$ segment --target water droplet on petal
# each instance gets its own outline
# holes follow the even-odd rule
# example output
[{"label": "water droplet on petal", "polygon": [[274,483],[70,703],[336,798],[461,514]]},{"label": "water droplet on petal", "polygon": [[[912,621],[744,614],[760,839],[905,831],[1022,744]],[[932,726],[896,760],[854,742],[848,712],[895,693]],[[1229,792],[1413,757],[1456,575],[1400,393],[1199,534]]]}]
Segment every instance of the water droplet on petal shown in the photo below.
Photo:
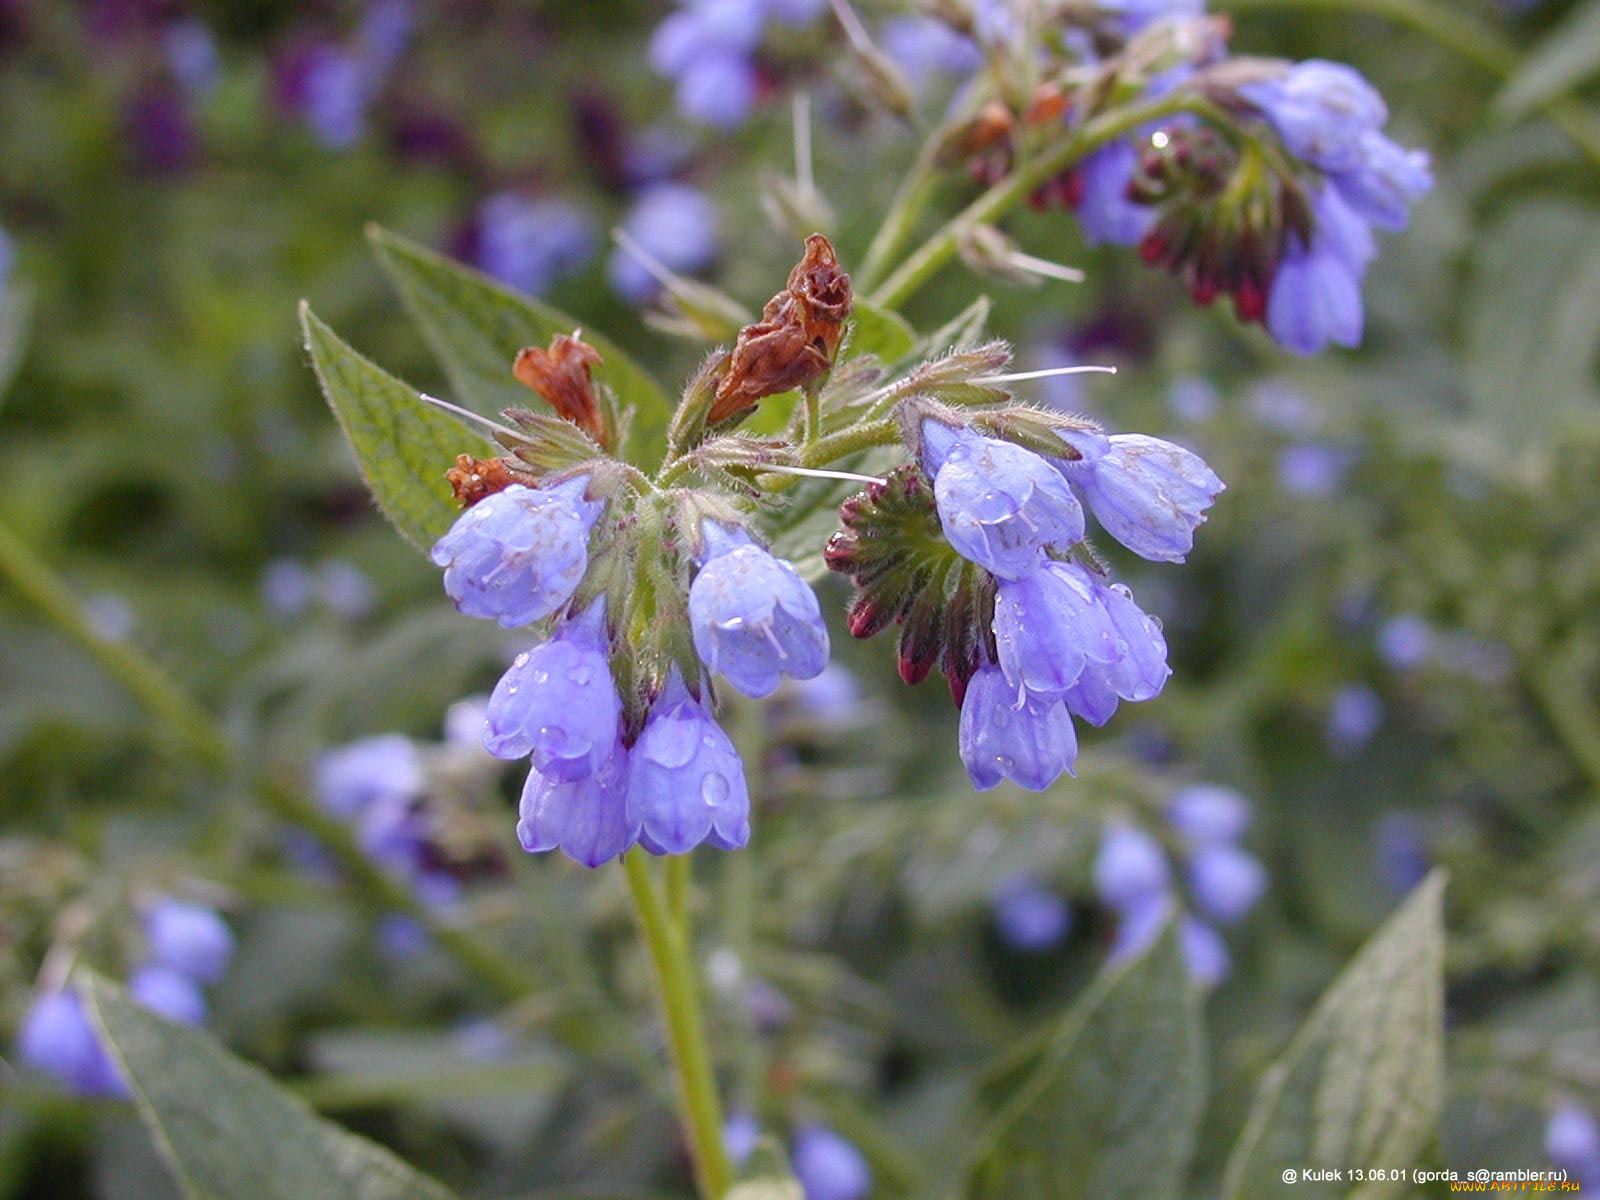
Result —
[{"label": "water droplet on petal", "polygon": [[701,784],[701,798],[709,806],[715,808],[720,806],[728,799],[731,789],[727,780],[721,774],[711,774],[704,777]]}]

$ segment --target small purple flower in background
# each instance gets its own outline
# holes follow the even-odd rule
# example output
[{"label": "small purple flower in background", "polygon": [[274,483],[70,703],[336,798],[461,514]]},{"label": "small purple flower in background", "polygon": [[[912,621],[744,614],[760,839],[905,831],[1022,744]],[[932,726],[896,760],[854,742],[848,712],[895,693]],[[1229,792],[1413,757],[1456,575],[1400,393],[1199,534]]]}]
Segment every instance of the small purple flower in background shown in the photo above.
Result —
[{"label": "small purple flower in background", "polygon": [[1588,1108],[1574,1101],[1566,1100],[1558,1104],[1552,1111],[1546,1125],[1544,1140],[1546,1153],[1554,1166],[1567,1172],[1582,1187],[1592,1187],[1600,1183],[1600,1124]]},{"label": "small purple flower in background", "polygon": [[1425,619],[1415,614],[1403,614],[1387,620],[1379,629],[1377,643],[1380,656],[1389,666],[1397,670],[1409,670],[1421,666],[1428,658],[1434,647],[1435,635],[1433,629]]},{"label": "small purple flower in background", "polygon": [[386,734],[365,738],[329,751],[318,760],[313,771],[313,789],[321,806],[334,815],[349,820],[355,819],[369,806],[395,799],[409,802],[423,794],[425,779],[421,755],[415,743],[401,734]]},{"label": "small purple flower in background", "polygon": [[1097,895],[1108,905],[1119,910],[1130,909],[1154,897],[1165,898],[1170,891],[1171,877],[1166,855],[1159,842],[1149,834],[1131,825],[1115,822],[1106,826],[1094,865],[1094,883]]},{"label": "small purple flower in background", "polygon": [[333,44],[323,44],[309,48],[297,66],[293,88],[294,105],[319,141],[330,150],[348,150],[360,141],[365,132],[368,97],[365,79],[359,61],[343,48]]},{"label": "small purple flower in background", "polygon": [[976,43],[954,31],[949,25],[932,17],[917,15],[896,15],[885,21],[878,36],[878,43],[884,52],[899,67],[913,87],[920,92],[931,86],[939,75],[964,78],[983,64],[983,53]]},{"label": "small purple flower in background", "polygon": [[825,1126],[813,1124],[801,1128],[795,1133],[792,1151],[793,1169],[805,1192],[806,1200],[864,1200],[873,1187],[870,1167],[858,1149],[841,1135]]},{"label": "small purple flower in background", "polygon": [[483,499],[466,510],[432,549],[433,563],[445,568],[444,587],[463,614],[496,621],[506,628],[524,627],[553,613],[572,596],[588,565],[588,536],[604,505],[584,498],[588,477],[580,476],[559,485],[536,489],[516,483]]},{"label": "small purple flower in background", "polygon": [[678,110],[691,121],[725,131],[737,130],[749,117],[760,91],[755,55],[769,19],[794,27],[813,23],[827,8],[825,0],[687,0],[658,25],[649,45],[649,59],[656,73],[675,81]]},{"label": "small purple flower in background", "polygon": [[1249,803],[1244,796],[1232,789],[1211,784],[1192,784],[1175,793],[1168,801],[1165,812],[1166,821],[1189,845],[1196,846],[1235,842],[1241,839],[1250,826],[1252,816]]},{"label": "small purple flower in background", "polygon": [[1339,688],[1332,697],[1325,725],[1325,736],[1330,752],[1337,757],[1347,759],[1355,756],[1366,746],[1381,727],[1383,718],[1383,704],[1375,690],[1363,684],[1350,684]]},{"label": "small purple flower in background", "polygon": [[153,962],[204,983],[213,983],[220,979],[232,958],[235,946],[233,933],[225,921],[213,910],[203,905],[163,897],[153,903],[144,914],[143,927],[149,955]]},{"label": "small purple flower in background", "polygon": [[1029,951],[1047,950],[1061,943],[1071,930],[1071,910],[1065,899],[1030,876],[1017,876],[1004,882],[995,892],[992,901],[995,924],[1003,940],[1013,948]]},{"label": "small purple flower in background", "polygon": [[366,574],[351,563],[336,559],[323,563],[318,572],[317,585],[319,596],[326,607],[347,620],[356,621],[370,615],[376,600],[373,584]]},{"label": "small purple flower in background", "polygon": [[1168,404],[1171,411],[1179,420],[1192,424],[1204,423],[1215,417],[1220,405],[1220,398],[1214,385],[1200,376],[1184,375],[1173,380],[1168,392]]},{"label": "small purple flower in background", "polygon": [[123,115],[124,138],[136,169],[154,175],[171,175],[180,173],[193,166],[199,155],[199,138],[193,119],[183,97],[170,84],[159,82],[144,87],[129,97]]},{"label": "small purple flower in background", "polygon": [[291,619],[304,613],[312,601],[315,591],[315,582],[312,571],[303,563],[291,558],[276,558],[269,563],[262,577],[261,591],[263,599],[272,615],[282,619]]},{"label": "small purple flower in background", "polygon": [[10,278],[15,265],[15,250],[12,240],[3,227],[0,227],[0,301],[3,301]]},{"label": "small purple flower in background", "polygon": [[105,592],[86,598],[83,606],[85,615],[97,637],[105,641],[123,641],[128,639],[134,631],[136,620],[133,610],[123,598],[113,593]]},{"label": "small purple flower in background", "polygon": [[864,701],[859,681],[848,668],[830,660],[820,673],[808,679],[791,681],[785,694],[797,710],[808,719],[832,726],[847,726],[855,723],[860,717]]},{"label": "small purple flower in background", "polygon": [[1119,14],[1119,23],[1124,34],[1130,36],[1147,26],[1163,19],[1182,19],[1202,16],[1205,10],[1204,0],[1100,0],[1098,7],[1103,10]]},{"label": "small purple flower in background", "polygon": [[1253,909],[1265,890],[1267,882],[1266,870],[1256,858],[1236,846],[1227,844],[1210,844],[1196,848],[1187,865],[1186,875],[1191,895],[1197,907],[1207,916],[1225,925],[1237,923]]},{"label": "small purple flower in background", "polygon": [[1383,814],[1374,831],[1375,854],[1379,876],[1395,895],[1408,895],[1427,875],[1431,867],[1423,825],[1415,813],[1403,810],[1393,810]]},{"label": "small purple flower in background", "polygon": [[1186,913],[1179,921],[1178,932],[1179,943],[1190,977],[1204,987],[1216,987],[1226,979],[1231,968],[1231,956],[1224,940],[1214,928]]},{"label": "small purple flower in background", "polygon": [[1203,520],[1206,511],[1226,486],[1197,455],[1173,443],[1145,435],[1119,433],[1108,437],[1108,448],[1100,456],[1073,461],[1058,460],[1067,479],[1081,488],[1090,508],[1106,532],[1136,554],[1155,561],[1182,562],[1192,548],[1194,530]]},{"label": "small purple flower in background", "polygon": [[516,190],[496,191],[481,202],[476,212],[474,262],[485,272],[513,288],[534,295],[542,295],[557,282],[580,271],[596,253],[597,240],[592,223],[575,205],[560,199],[531,197]]},{"label": "small purple flower in background", "polygon": [[76,989],[70,986],[39,994],[25,1015],[17,1036],[16,1053],[20,1061],[50,1075],[79,1095],[127,1097],[128,1088],[92,1026]]},{"label": "small purple flower in background", "polygon": [[711,670],[722,674],[737,691],[757,699],[772,694],[784,674],[800,680],[816,677],[828,663],[829,637],[815,593],[790,564],[754,544],[742,530],[727,528],[708,520],[701,525],[705,547],[702,564],[689,590],[688,610],[695,651]]},{"label": "small purple flower in background", "polygon": [[1127,196],[1139,158],[1139,153],[1130,141],[1118,140],[1104,145],[1083,159],[1077,169],[1079,192],[1077,214],[1089,244],[1134,245],[1142,239],[1153,223],[1156,211],[1148,205],[1134,202]]},{"label": "small purple flower in background", "polygon": [[[717,217],[709,197],[687,184],[668,182],[655,184],[641,192],[620,227],[642,250],[668,271],[688,275],[709,266],[718,254]],[[633,254],[620,248],[613,252],[608,263],[608,274],[612,287],[624,298],[641,304],[655,296],[662,286],[650,268]]]},{"label": "small purple flower in background", "polygon": [[220,76],[221,64],[215,39],[204,23],[195,18],[184,18],[168,23],[162,31],[162,44],[172,76],[186,95],[192,99],[204,98],[214,90]]},{"label": "small purple flower in background", "polygon": [[207,1005],[201,989],[191,976],[162,964],[152,963],[138,969],[129,978],[127,988],[130,995],[147,1009],[178,1023],[195,1026],[203,1024],[207,1013]]},{"label": "small purple flower in background", "polygon": [[760,1125],[755,1115],[747,1110],[731,1113],[725,1120],[723,1132],[724,1145],[730,1159],[735,1166],[742,1165],[753,1152],[760,1137]]},{"label": "small purple flower in background", "polygon": [[639,830],[639,842],[654,854],[681,854],[704,841],[723,850],[745,846],[750,834],[748,789],[738,752],[701,702],[690,695],[675,670],[666,688],[652,706],[641,734],[629,753],[626,805],[629,823]]},{"label": "small purple flower in background", "polygon": [[1277,473],[1279,482],[1285,491],[1306,497],[1327,498],[1339,491],[1354,460],[1354,454],[1347,449],[1322,443],[1308,442],[1287,446],[1279,456]]}]

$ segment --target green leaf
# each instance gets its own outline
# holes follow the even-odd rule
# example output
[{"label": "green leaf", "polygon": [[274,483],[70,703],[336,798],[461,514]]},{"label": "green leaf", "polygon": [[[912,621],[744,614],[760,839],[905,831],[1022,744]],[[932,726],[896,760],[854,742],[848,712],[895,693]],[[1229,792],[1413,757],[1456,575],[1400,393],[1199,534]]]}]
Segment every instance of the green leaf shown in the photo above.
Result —
[{"label": "green leaf", "polygon": [[131,1086],[138,1110],[188,1200],[451,1200],[452,1193],[382,1148],[317,1117],[304,1102],[285,1091],[264,1072],[230,1055],[205,1033],[171,1023],[130,1000],[122,990],[91,974],[80,978],[93,1018]]},{"label": "green leaf", "polygon": [[[1415,1162],[1434,1134],[1443,1098],[1443,872],[1434,872],[1366,945],[1327,991],[1277,1063],[1268,1071],[1245,1129],[1230,1158],[1223,1193],[1228,1200],[1281,1199],[1283,1170],[1314,1166],[1403,1166]],[[1352,1188],[1348,1179],[1340,1182],[1301,1181],[1294,1196],[1314,1200],[1350,1195],[1369,1200],[1405,1193],[1410,1186],[1401,1180],[1370,1183]]]},{"label": "green leaf", "polygon": [[1125,967],[1104,974],[1065,1017],[1044,1052],[1042,1062],[989,1125],[972,1173],[970,1194],[980,1200],[1015,1200],[1117,1197],[1121,1200],[1171,1200],[1181,1194],[1204,1104],[1206,1087],[1200,1002],[1170,925],[1148,952]]},{"label": "green leaf", "polygon": [[1518,120],[1600,72],[1600,4],[1592,1],[1570,12],[1564,20],[1549,30],[1530,52],[1493,101],[1493,109],[1498,116],[1507,121]]},{"label": "green leaf", "polygon": [[416,390],[361,356],[302,304],[301,321],[308,350],[325,395],[355,454],[362,473],[378,505],[403,535],[424,552],[451,527],[460,510],[443,475],[461,452],[485,458],[496,452],[483,437],[467,430],[460,422],[423,401]]},{"label": "green leaf", "polygon": [[[557,334],[572,334],[582,323],[552,307],[509,290],[488,277],[375,225],[367,231],[379,260],[444,369],[459,402],[486,415],[530,403],[531,393],[512,376],[512,362],[519,348],[545,345]],[[586,329],[582,338],[602,355],[603,362],[593,370],[593,379],[608,386],[632,417],[625,450],[629,460],[644,469],[654,468],[662,456],[672,402],[652,378],[609,339]]]},{"label": "green leaf", "polygon": [[845,352],[845,358],[874,353],[884,366],[891,366],[909,354],[916,345],[915,331],[898,313],[875,306],[857,297],[852,308],[853,327]]}]

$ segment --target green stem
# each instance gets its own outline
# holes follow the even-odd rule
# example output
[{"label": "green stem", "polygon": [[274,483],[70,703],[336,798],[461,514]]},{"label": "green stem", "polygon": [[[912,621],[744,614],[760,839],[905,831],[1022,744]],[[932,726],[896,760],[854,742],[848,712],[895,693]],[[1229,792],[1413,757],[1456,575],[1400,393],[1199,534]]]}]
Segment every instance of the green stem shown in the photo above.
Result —
[{"label": "green stem", "polygon": [[858,453],[875,447],[892,444],[900,439],[900,427],[898,421],[888,418],[856,425],[818,439],[802,449],[800,455],[800,465],[812,468],[823,468]]},{"label": "green stem", "polygon": [[705,1032],[698,985],[686,926],[675,923],[664,906],[650,871],[648,855],[637,847],[625,856],[623,862],[639,922],[654,965],[680,1090],[681,1111],[691,1143],[698,1186],[702,1200],[721,1200],[731,1185],[733,1174],[723,1141],[723,1119]]},{"label": "green stem", "polygon": [[[1509,78],[1517,71],[1522,58],[1516,45],[1489,25],[1454,6],[1433,0],[1221,0],[1221,8],[1240,10],[1279,8],[1328,8],[1342,11],[1361,10],[1411,27],[1498,77]],[[1540,110],[1592,160],[1600,163],[1600,119],[1590,107],[1565,96],[1557,96],[1543,103]]]},{"label": "green stem", "polygon": [[[224,775],[240,769],[238,753],[214,718],[147,656],[130,643],[100,638],[73,592],[54,570],[9,530],[0,525],[0,574],[131,694],[169,734],[208,769]],[[411,892],[362,853],[350,829],[293,788],[263,777],[252,783],[261,802],[287,822],[304,827],[319,839],[345,868],[353,882],[377,911],[396,911],[421,921],[442,948],[455,957],[462,967],[503,997],[514,1000],[540,985],[537,976],[463,931],[446,925]]]},{"label": "green stem", "polygon": [[855,287],[862,293],[870,292],[880,280],[892,257],[900,248],[910,234],[934,190],[938,179],[936,168],[935,153],[940,136],[937,131],[924,144],[912,169],[901,182],[887,212],[875,233],[860,267],[856,271]]},{"label": "green stem", "polygon": [[692,881],[692,854],[670,855],[665,863],[667,902],[668,914],[675,928],[686,932],[690,929],[689,900]]},{"label": "green stem", "polygon": [[1151,103],[1115,110],[1092,120],[1063,137],[970,203],[907,259],[866,298],[879,308],[897,308],[954,255],[963,236],[976,226],[996,222],[1040,186],[1096,148],[1147,123],[1185,112],[1204,116],[1225,127],[1213,105],[1199,96],[1180,93]]}]

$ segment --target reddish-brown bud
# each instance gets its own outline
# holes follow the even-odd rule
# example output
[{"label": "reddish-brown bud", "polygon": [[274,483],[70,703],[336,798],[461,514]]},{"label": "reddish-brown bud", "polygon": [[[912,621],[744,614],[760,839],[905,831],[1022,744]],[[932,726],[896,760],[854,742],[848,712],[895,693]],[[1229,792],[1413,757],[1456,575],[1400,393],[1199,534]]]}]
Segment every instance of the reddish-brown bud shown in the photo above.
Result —
[{"label": "reddish-brown bud", "polygon": [[761,320],[741,330],[705,421],[712,428],[753,408],[761,398],[806,385],[830,370],[853,302],[849,276],[840,269],[834,250],[824,235],[814,234],[807,238],[805,254],[791,271],[786,288],[772,297],[764,308]]},{"label": "reddish-brown bud", "polygon": [[606,433],[590,370],[602,361],[600,354],[576,335],[556,335],[548,350],[530,346],[519,351],[513,365],[514,375],[519,381],[542,397],[563,418],[575,424],[603,444]]},{"label": "reddish-brown bud", "polygon": [[451,486],[457,501],[465,509],[520,480],[505,458],[484,460],[462,453],[457,459],[456,466],[446,471],[445,477]]}]

